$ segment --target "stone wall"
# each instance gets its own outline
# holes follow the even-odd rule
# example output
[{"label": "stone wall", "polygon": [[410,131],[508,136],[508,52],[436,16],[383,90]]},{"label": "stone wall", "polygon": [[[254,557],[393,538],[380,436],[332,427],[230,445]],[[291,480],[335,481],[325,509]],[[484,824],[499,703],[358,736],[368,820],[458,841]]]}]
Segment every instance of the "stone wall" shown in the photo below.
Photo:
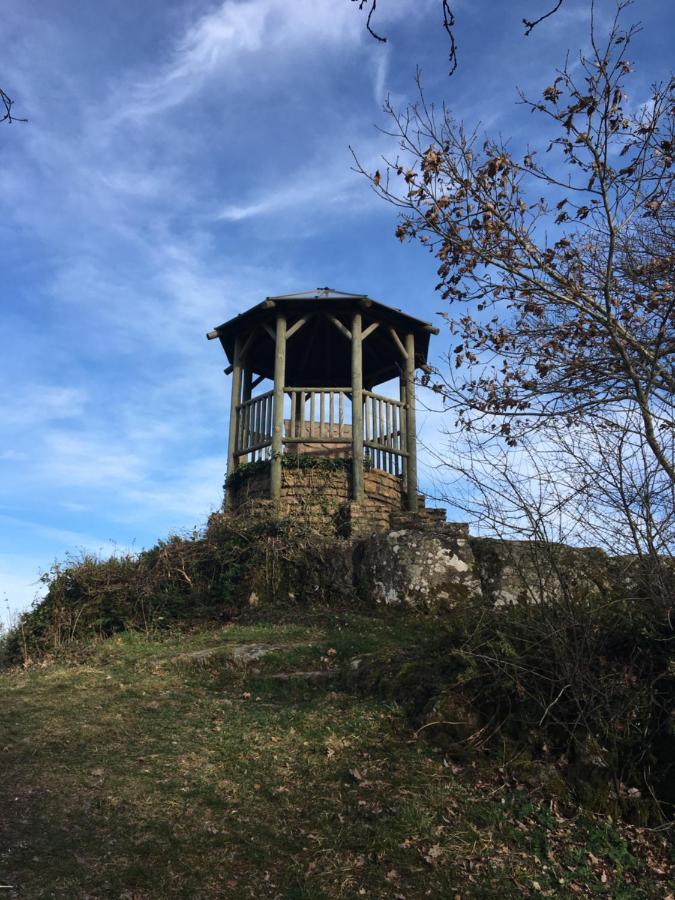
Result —
[{"label": "stone wall", "polygon": [[356,545],[354,562],[355,584],[359,598],[366,603],[415,608],[424,611],[437,611],[480,596],[481,585],[469,540],[468,527],[465,523],[454,523],[436,527],[410,527],[368,537]]},{"label": "stone wall", "polygon": [[[390,530],[392,515],[402,512],[403,497],[401,481],[398,477],[379,470],[366,470],[364,474],[364,500],[358,504],[351,500],[351,471],[348,467],[303,467],[283,466],[282,471],[280,515],[311,527],[327,535],[333,533],[345,536],[358,536]],[[232,490],[230,496],[230,511],[236,515],[258,518],[270,515],[270,487],[269,468],[245,476]]]}]

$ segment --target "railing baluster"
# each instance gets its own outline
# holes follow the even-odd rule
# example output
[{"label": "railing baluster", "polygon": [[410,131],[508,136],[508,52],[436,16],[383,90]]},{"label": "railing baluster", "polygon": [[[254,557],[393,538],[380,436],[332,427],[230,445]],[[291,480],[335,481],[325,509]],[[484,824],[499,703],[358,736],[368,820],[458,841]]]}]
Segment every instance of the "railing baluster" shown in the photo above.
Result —
[{"label": "railing baluster", "polygon": [[[372,396],[370,399],[371,405],[371,416],[372,438],[373,444],[378,444],[379,441],[378,434],[377,405],[375,400]],[[373,449],[373,457],[374,465],[377,466],[378,458],[377,450]]]}]

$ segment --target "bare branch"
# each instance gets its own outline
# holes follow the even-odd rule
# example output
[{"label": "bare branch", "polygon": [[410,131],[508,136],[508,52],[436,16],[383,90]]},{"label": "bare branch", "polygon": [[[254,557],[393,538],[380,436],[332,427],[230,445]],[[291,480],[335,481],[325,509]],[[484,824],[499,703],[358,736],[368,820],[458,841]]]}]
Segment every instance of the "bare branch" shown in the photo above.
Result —
[{"label": "bare branch", "polygon": [[0,123],[6,122],[11,124],[13,122],[26,122],[28,119],[15,117],[12,113],[12,110],[14,103],[13,99],[9,97],[4,90],[0,89]]},{"label": "bare branch", "polygon": [[558,0],[554,7],[544,14],[534,20],[530,20],[523,18],[522,23],[525,28],[525,36],[528,36],[536,26],[546,19],[553,15],[560,9],[563,4],[564,0]]}]

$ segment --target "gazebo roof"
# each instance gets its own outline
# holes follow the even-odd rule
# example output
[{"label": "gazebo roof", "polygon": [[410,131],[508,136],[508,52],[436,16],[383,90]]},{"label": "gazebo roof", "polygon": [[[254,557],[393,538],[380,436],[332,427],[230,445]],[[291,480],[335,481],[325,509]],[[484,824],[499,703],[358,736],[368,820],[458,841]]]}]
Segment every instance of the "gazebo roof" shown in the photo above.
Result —
[{"label": "gazebo roof", "polygon": [[260,303],[209,332],[208,338],[219,338],[229,362],[233,363],[235,338],[247,342],[247,364],[257,373],[267,378],[273,378],[275,343],[267,328],[273,329],[277,311],[284,311],[289,330],[296,321],[306,317],[306,324],[289,338],[286,356],[286,385],[290,387],[321,387],[346,386],[350,384],[351,356],[349,339],[334,320],[350,331],[353,311],[362,312],[364,332],[371,324],[379,323],[363,343],[363,381],[366,389],[398,376],[402,357],[390,330],[395,330],[401,340],[409,333],[415,334],[416,366],[426,364],[430,334],[439,332],[432,325],[370,298],[366,295],[342,292],[327,287],[310,291],[268,297]]}]

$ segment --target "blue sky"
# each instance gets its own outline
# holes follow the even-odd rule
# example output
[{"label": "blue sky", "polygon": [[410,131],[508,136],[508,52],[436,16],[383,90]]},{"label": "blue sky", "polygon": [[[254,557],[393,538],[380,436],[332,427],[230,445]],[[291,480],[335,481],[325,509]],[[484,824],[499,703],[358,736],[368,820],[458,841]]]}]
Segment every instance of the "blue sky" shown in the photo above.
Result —
[{"label": "blue sky", "polygon": [[[37,575],[68,551],[142,548],[171,531],[189,530],[220,505],[225,462],[229,388],[220,347],[204,333],[267,295],[324,286],[365,293],[431,321],[440,308],[432,257],[416,246],[402,246],[394,239],[395,215],[351,169],[350,143],[373,171],[392,142],[375,129],[386,93],[400,106],[414,98],[415,65],[420,64],[429,97],[446,101],[458,118],[520,141],[537,140],[536,121],[516,104],[516,85],[534,93],[550,83],[553,68],[588,39],[588,0],[568,0],[561,12],[524,39],[520,20],[538,11],[541,1],[460,0],[455,5],[461,66],[447,79],[447,43],[438,21],[439,0],[381,0],[376,27],[390,38],[380,46],[365,32],[365,15],[347,0],[198,0],[133,3],[6,0],[3,6],[3,63],[0,83],[30,122],[0,128],[0,229],[2,253],[0,396],[0,613],[25,608],[35,595]],[[649,82],[667,74],[675,14],[668,0],[637,0],[629,16],[646,27],[634,46],[636,103],[647,98]],[[426,441],[439,446],[442,418],[425,412],[419,417]],[[437,355],[446,347],[443,333],[433,341]],[[601,17],[614,7],[599,0]]]}]

